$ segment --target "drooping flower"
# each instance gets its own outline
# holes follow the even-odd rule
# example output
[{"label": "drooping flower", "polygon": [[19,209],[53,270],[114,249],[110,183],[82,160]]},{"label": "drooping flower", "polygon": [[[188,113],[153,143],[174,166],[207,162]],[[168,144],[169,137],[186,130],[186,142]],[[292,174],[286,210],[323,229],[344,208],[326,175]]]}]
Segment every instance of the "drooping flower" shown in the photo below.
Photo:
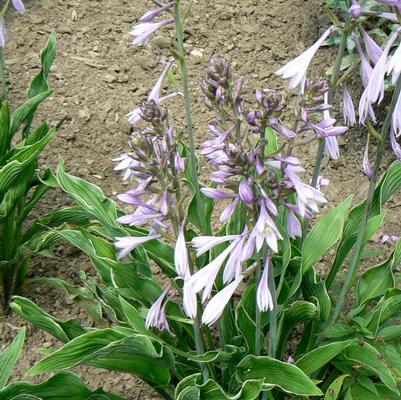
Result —
[{"label": "drooping flower", "polygon": [[25,12],[25,8],[23,3],[22,0],[12,0],[12,3],[15,9],[21,14],[23,14]]},{"label": "drooping flower", "polygon": [[185,280],[189,277],[189,260],[188,251],[186,245],[185,237],[184,232],[184,224],[182,224],[180,228],[176,243],[174,254],[174,258],[175,266],[178,276],[179,276]]},{"label": "drooping flower", "polygon": [[170,283],[164,290],[157,300],[154,303],[149,310],[147,315],[145,324],[147,329],[154,327],[161,331],[166,330],[170,332],[170,330],[167,318],[165,309],[170,297],[163,303],[164,299],[171,287]]},{"label": "drooping flower", "polygon": [[355,0],[352,0],[352,4],[350,8],[348,10],[349,15],[354,18],[356,18],[362,15],[363,10],[361,5]]},{"label": "drooping flower", "polygon": [[343,116],[344,120],[347,125],[351,126],[355,125],[356,121],[355,109],[353,101],[351,96],[346,86],[344,84],[343,91]]},{"label": "drooping flower", "polygon": [[175,19],[169,18],[171,19],[164,20],[156,23],[150,22],[143,22],[134,26],[132,30],[129,34],[134,37],[133,44],[135,45],[143,43],[145,45],[149,43],[151,36],[155,31],[164,26],[173,23]]},{"label": "drooping flower", "polygon": [[382,238],[380,239],[380,243],[383,244],[388,243],[386,242],[392,243],[392,244],[397,242],[399,240],[399,236],[395,235],[393,235],[383,234]]},{"label": "drooping flower", "polygon": [[290,83],[289,88],[292,89],[301,84],[301,90],[303,90],[306,78],[307,70],[312,59],[319,48],[323,43],[330,35],[334,30],[334,26],[331,26],[325,31],[319,40],[318,40],[309,48],[303,53],[288,63],[277,71],[276,74],[283,77],[285,79],[290,79]]},{"label": "drooping flower", "polygon": [[140,236],[136,237],[132,236],[128,237],[116,237],[115,247],[120,250],[117,255],[118,259],[122,258],[128,254],[132,251],[137,247],[151,240],[157,239],[161,236],[157,234],[151,234],[147,236]]},{"label": "drooping flower", "polygon": [[[162,72],[155,85],[151,91],[147,99],[147,102],[154,102],[156,106],[162,101],[168,97],[161,98],[160,96],[162,88],[163,82],[167,74],[173,63],[172,61],[168,61]],[[138,107],[132,111],[127,115],[128,122],[134,125],[138,124],[142,119],[141,112],[141,108]]]},{"label": "drooping flower", "polygon": [[235,291],[245,276],[239,275],[235,280],[220,291],[211,299],[205,308],[202,317],[202,323],[207,325],[211,325],[219,319],[226,306],[232,297]]},{"label": "drooping flower", "polygon": [[196,256],[198,257],[211,249],[216,246],[220,244],[224,243],[228,241],[232,241],[239,238],[239,235],[229,235],[225,236],[199,236],[192,239],[192,243],[197,252],[196,251]]},{"label": "drooping flower", "polygon": [[361,74],[362,82],[365,88],[368,84],[372,73],[372,68],[368,61],[358,38],[354,33],[352,36],[361,61]]},{"label": "drooping flower", "polygon": [[170,2],[160,7],[153,9],[148,10],[140,19],[141,22],[144,23],[151,22],[162,13],[167,10],[173,6],[173,2]]},{"label": "drooping flower", "polygon": [[287,231],[288,235],[293,239],[297,237],[302,237],[302,227],[300,222],[294,213],[291,209],[288,210]]},{"label": "drooping flower", "polygon": [[388,69],[387,73],[392,75],[392,81],[394,85],[401,73],[401,43],[397,48],[395,52],[393,54],[389,62],[388,63]]},{"label": "drooping flower", "polygon": [[0,17],[0,46],[3,47],[5,46],[6,38],[6,34],[4,18],[2,17]]},{"label": "drooping flower", "polygon": [[383,52],[383,51],[379,45],[373,40],[363,28],[362,26],[359,26],[360,31],[361,31],[365,46],[366,51],[369,58],[372,62],[375,65],[378,61]]},{"label": "drooping flower", "polygon": [[264,268],[257,290],[256,299],[257,297],[257,304],[260,311],[266,311],[274,309],[274,301],[269,288],[269,282],[268,284],[269,277],[271,258],[267,256]]},{"label": "drooping flower", "polygon": [[392,129],[397,137],[401,134],[401,95],[399,95],[392,116]]},{"label": "drooping flower", "polygon": [[371,179],[372,175],[372,169],[371,164],[369,160],[369,141],[368,141],[365,147],[363,161],[362,163],[363,167],[364,174],[369,178],[367,179]]},{"label": "drooping flower", "polygon": [[401,159],[401,147],[398,143],[396,139],[396,136],[393,129],[391,129],[390,132],[390,139],[392,148],[396,156],[400,161]]},{"label": "drooping flower", "polygon": [[368,84],[363,92],[359,106],[359,121],[361,124],[365,122],[367,115],[369,111],[369,106],[375,103],[380,103],[384,96],[384,81],[385,75],[387,71],[387,62],[388,54],[392,45],[396,39],[401,29],[401,27],[392,33],[388,40],[387,44],[375,66],[369,79]]},{"label": "drooping flower", "polygon": [[260,251],[265,241],[267,245],[273,252],[278,252],[278,241],[283,239],[276,225],[273,220],[268,214],[265,207],[263,202],[260,207],[259,217],[251,233],[251,237],[255,237],[256,241],[256,250]]},{"label": "drooping flower", "polygon": [[183,306],[185,313],[189,318],[194,319],[197,315],[197,294],[193,291],[191,286],[188,284],[188,280],[186,280],[185,282],[184,280],[183,293]]}]

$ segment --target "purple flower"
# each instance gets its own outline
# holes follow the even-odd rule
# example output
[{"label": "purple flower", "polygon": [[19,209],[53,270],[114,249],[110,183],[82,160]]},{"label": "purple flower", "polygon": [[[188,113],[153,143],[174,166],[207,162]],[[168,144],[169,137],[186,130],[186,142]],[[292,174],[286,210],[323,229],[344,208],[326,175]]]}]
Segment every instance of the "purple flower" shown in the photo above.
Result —
[{"label": "purple flower", "polygon": [[170,332],[168,321],[166,315],[165,309],[170,297],[163,303],[164,298],[170,289],[172,285],[168,285],[165,289],[160,296],[151,307],[148,312],[145,324],[147,329],[154,327],[161,331],[166,330]]},{"label": "purple flower", "polygon": [[285,79],[290,79],[290,83],[289,88],[292,89],[301,84],[301,88],[302,92],[305,82],[306,78],[307,70],[312,59],[319,48],[328,37],[334,30],[334,26],[330,26],[324,33],[319,40],[318,40],[309,48],[303,53],[288,63],[277,71],[276,74],[283,77]]},{"label": "purple flower", "polygon": [[148,10],[140,19],[140,21],[144,23],[151,22],[163,12],[173,6],[173,2],[172,2],[165,4],[165,5],[158,8]]},{"label": "purple flower", "polygon": [[355,125],[356,121],[355,110],[353,101],[351,96],[346,86],[344,84],[343,89],[343,116],[344,120],[347,125],[351,126]]},{"label": "purple flower", "polygon": [[180,228],[176,243],[174,254],[174,258],[175,266],[178,276],[179,276],[185,280],[189,277],[189,260],[188,251],[186,245],[185,237],[184,232],[184,224],[182,224]]},{"label": "purple flower", "polygon": [[379,45],[371,38],[363,28],[361,25],[359,28],[362,34],[367,54],[369,58],[372,62],[375,65],[378,61],[383,52],[383,51]]},{"label": "purple flower", "polygon": [[301,181],[297,174],[304,171],[303,167],[297,166],[288,165],[284,170],[285,173],[290,180],[294,187],[297,193],[297,202],[299,210],[299,214],[303,217],[307,214],[307,209],[311,209],[313,211],[317,213],[319,212],[318,205],[323,204],[327,202],[323,194],[318,190],[309,185],[308,185]]},{"label": "purple flower", "polygon": [[336,137],[328,137],[326,138],[325,139],[325,153],[331,158],[335,160],[340,158],[338,142]]},{"label": "purple flower", "polygon": [[401,95],[400,95],[397,100],[392,116],[392,129],[396,135],[398,137],[401,133]]},{"label": "purple flower", "polygon": [[136,237],[132,236],[128,237],[116,237],[115,246],[120,250],[117,255],[117,258],[120,259],[127,255],[137,247],[142,244],[152,240],[160,238],[160,234],[152,234],[154,235]]},{"label": "purple flower", "polygon": [[[166,65],[157,81],[155,85],[151,91],[147,99],[148,103],[152,101],[157,105],[162,101],[166,99],[168,96],[161,98],[160,96],[162,88],[163,82],[167,74],[173,63],[172,61],[168,61]],[[142,120],[141,113],[141,108],[137,108],[131,112],[127,115],[129,124],[136,125]]]},{"label": "purple flower", "polygon": [[2,17],[0,17],[0,46],[3,47],[5,46],[6,38],[6,34],[4,18]]},{"label": "purple flower", "polygon": [[363,10],[360,4],[359,4],[354,0],[352,2],[353,4],[348,10],[349,15],[354,18],[356,18],[362,15]]},{"label": "purple flower", "polygon": [[371,179],[372,175],[372,169],[371,164],[369,160],[369,152],[368,154],[369,148],[369,141],[368,141],[365,147],[364,155],[363,160],[363,164],[362,162],[364,174],[369,178],[367,179]]},{"label": "purple flower", "polygon": [[352,35],[354,41],[361,60],[361,72],[362,82],[365,88],[368,84],[372,73],[372,68],[369,63],[364,53],[358,38],[356,35]]},{"label": "purple flower", "polygon": [[258,219],[251,233],[251,237],[255,237],[256,241],[256,250],[260,251],[265,241],[270,249],[274,252],[278,252],[278,241],[283,239],[272,218],[268,214],[265,207],[263,202],[260,207],[260,211]]},{"label": "purple flower", "polygon": [[133,44],[136,45],[141,43],[145,44],[145,45],[149,43],[151,35],[157,30],[165,25],[173,23],[175,19],[169,19],[165,20],[155,23],[149,22],[145,22],[135,25],[132,30],[129,34],[134,37]]},{"label": "purple flower", "polygon": [[399,236],[395,235],[392,235],[390,236],[386,234],[384,234],[381,239],[380,242],[382,244],[386,244],[384,243],[390,242],[394,243],[398,241],[399,240]]},{"label": "purple flower", "polygon": [[401,9],[401,0],[376,0],[383,4],[390,6],[395,6]]},{"label": "purple flower", "polygon": [[213,188],[202,188],[201,191],[205,196],[214,199],[228,199],[233,198],[236,196],[235,195],[227,193],[221,190]]},{"label": "purple flower", "polygon": [[15,9],[21,14],[23,14],[25,12],[25,8],[23,2],[20,0],[12,0],[12,3]]},{"label": "purple flower", "polygon": [[196,293],[192,290],[192,286],[188,285],[188,280],[186,280],[185,282],[184,280],[183,295],[183,304],[184,310],[186,314],[189,318],[193,319],[196,317],[197,313],[197,297]]},{"label": "purple flower", "polygon": [[385,48],[375,66],[370,77],[368,84],[363,92],[359,106],[359,121],[362,125],[366,119],[368,112],[368,108],[372,103],[381,102],[384,96],[384,79],[387,69],[387,62],[388,54],[392,45],[396,39],[398,35],[401,28],[398,28],[390,37]]},{"label": "purple flower", "polygon": [[302,227],[300,222],[291,209],[288,210],[287,231],[288,235],[293,239],[297,237],[302,237]]},{"label": "purple flower", "polygon": [[229,235],[225,236],[199,236],[192,239],[192,243],[197,252],[196,251],[196,256],[198,257],[211,249],[216,246],[226,242],[235,240],[239,238],[239,235]]},{"label": "purple flower", "polygon": [[393,151],[398,159],[401,160],[401,147],[398,143],[393,129],[391,129],[390,134],[390,139]]},{"label": "purple flower", "polygon": [[401,59],[400,61],[401,55],[401,44],[400,44],[392,56],[388,64],[388,69],[387,73],[390,74],[392,73],[392,82],[395,84],[401,72]]},{"label": "purple flower", "polygon": [[263,273],[260,280],[257,290],[256,299],[257,297],[257,304],[260,311],[266,311],[274,309],[274,301],[270,291],[268,282],[271,259],[270,257],[267,257],[264,267]]},{"label": "purple flower", "polygon": [[202,317],[202,323],[207,325],[211,325],[219,319],[226,306],[232,297],[235,291],[245,276],[239,275],[233,282],[228,285],[214,296],[209,302],[205,308]]},{"label": "purple flower", "polygon": [[239,192],[238,192],[240,199],[246,203],[251,204],[252,204],[254,200],[254,194],[252,189],[252,185],[249,179],[247,181],[245,180],[241,181],[239,185]]}]

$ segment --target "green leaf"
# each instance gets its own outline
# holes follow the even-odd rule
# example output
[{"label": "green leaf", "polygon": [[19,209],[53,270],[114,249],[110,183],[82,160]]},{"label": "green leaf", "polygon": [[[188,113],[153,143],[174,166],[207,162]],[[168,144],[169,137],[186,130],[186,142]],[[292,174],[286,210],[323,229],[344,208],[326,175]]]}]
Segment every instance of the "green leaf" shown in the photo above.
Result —
[{"label": "green leaf", "polygon": [[144,319],[133,305],[129,303],[123,298],[120,295],[120,300],[122,308],[129,324],[135,331],[139,333],[147,334],[149,333],[145,325],[145,323]]},{"label": "green leaf", "polygon": [[331,361],[335,357],[351,344],[357,340],[346,340],[348,341],[336,342],[330,343],[319,347],[309,352],[304,355],[296,362],[296,366],[300,368],[305,374],[310,375]]},{"label": "green leaf", "polygon": [[382,356],[380,354],[375,348],[366,342],[361,343],[353,344],[347,347],[345,351],[345,354],[348,359],[359,364],[381,379],[382,382],[391,390],[399,394],[399,391],[397,387],[397,383],[395,380]]},{"label": "green leaf", "polygon": [[237,374],[242,381],[246,381],[252,379],[264,379],[264,387],[268,388],[279,387],[285,392],[301,396],[320,396],[324,394],[321,391],[303,371],[294,365],[283,362],[266,356],[264,357],[258,357],[251,355],[247,355],[239,364]]},{"label": "green leaf", "polygon": [[267,127],[265,130],[265,136],[266,142],[265,151],[266,155],[269,155],[274,153],[278,151],[277,133],[271,127]]},{"label": "green leaf", "polygon": [[304,273],[317,261],[338,241],[341,236],[344,224],[352,199],[350,196],[345,201],[325,214],[316,224],[309,233],[305,239],[302,251],[302,269]]},{"label": "green leaf", "polygon": [[344,374],[335,379],[328,388],[325,394],[324,400],[337,400],[339,395],[345,379],[350,376],[348,374]]},{"label": "green leaf", "polygon": [[41,103],[48,97],[52,94],[52,90],[46,90],[48,91],[42,92],[31,98],[27,101],[14,112],[11,119],[11,127],[9,135],[12,137],[19,129],[24,122],[29,122],[32,114],[35,112],[40,103]]},{"label": "green leaf", "polygon": [[65,172],[63,161],[60,159],[57,175],[58,182],[62,190],[72,196],[77,203],[84,209],[87,211],[88,215],[102,223],[106,227],[110,226],[112,227],[118,225],[116,221],[117,217],[117,211],[115,202],[105,196],[99,187],[93,184],[80,178],[71,175]]},{"label": "green leaf", "polygon": [[9,379],[18,360],[24,344],[26,329],[27,328],[23,327],[22,328],[14,339],[10,346],[0,353],[0,390],[5,387]]},{"label": "green leaf", "polygon": [[302,300],[298,300],[293,303],[287,308],[283,312],[282,317],[280,321],[277,336],[278,340],[277,349],[277,354],[279,358],[284,354],[286,344],[290,335],[292,331],[298,324],[313,320],[317,315],[318,311],[316,306],[312,303]]},{"label": "green leaf", "polygon": [[226,400],[252,400],[257,399],[262,388],[262,384],[263,380],[248,380],[244,382],[238,392],[232,395],[226,393],[215,380],[209,379],[203,384],[199,373],[185,378],[177,386],[174,399],[179,400]]},{"label": "green leaf", "polygon": [[3,102],[0,111],[0,159],[5,152],[9,149],[11,141],[11,135],[9,134],[10,130],[10,119],[11,119],[9,106],[7,102]]},{"label": "green leaf", "polygon": [[18,296],[14,296],[10,305],[10,306],[15,313],[24,319],[30,322],[35,326],[48,332],[63,342],[67,342],[71,339],[85,332],[85,330],[76,322],[72,320],[64,321],[58,320],[45,312],[31,301],[25,298]]},{"label": "green leaf", "polygon": [[[87,387],[77,376],[71,373],[64,372],[55,375],[40,384],[33,384],[26,382],[18,382],[10,385],[0,391],[0,398],[5,400],[8,399],[12,400],[16,399],[27,400],[35,399],[44,400],[89,400],[92,393],[107,394],[101,390],[94,392]],[[112,399],[117,400],[118,397],[113,396]],[[108,399],[109,397],[104,398]]]}]

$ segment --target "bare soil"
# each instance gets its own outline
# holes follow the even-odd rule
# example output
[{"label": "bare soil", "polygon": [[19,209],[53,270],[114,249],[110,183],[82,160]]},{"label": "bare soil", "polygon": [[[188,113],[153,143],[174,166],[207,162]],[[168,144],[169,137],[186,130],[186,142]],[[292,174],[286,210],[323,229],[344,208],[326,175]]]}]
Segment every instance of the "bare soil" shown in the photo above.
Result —
[{"label": "bare soil", "polygon": [[[38,54],[52,30],[58,34],[58,54],[50,81],[55,94],[40,108],[40,117],[59,127],[58,133],[42,158],[43,166],[56,167],[60,155],[65,161],[67,170],[100,186],[107,195],[114,197],[123,187],[118,176],[113,170],[112,158],[126,151],[130,127],[125,117],[149,92],[161,70],[158,60],[168,57],[171,38],[168,28],[158,32],[148,47],[142,49],[131,45],[130,28],[151,5],[151,1],[105,0],[25,0],[27,11],[22,17],[13,12],[8,15],[6,23],[9,39],[5,50],[10,86],[11,106],[16,107],[24,101],[29,83],[38,70],[39,62]],[[185,30],[194,113],[194,125],[198,143],[204,138],[207,131],[207,124],[212,118],[203,105],[203,97],[199,84],[210,56],[218,53],[231,60],[237,75],[246,75],[245,95],[251,102],[255,87],[281,89],[287,84],[275,76],[274,71],[312,44],[327,26],[323,0],[274,0],[266,1],[194,0],[191,21]],[[325,191],[330,206],[354,192],[356,201],[362,199],[367,190],[368,182],[361,172],[361,162],[364,142],[363,131],[356,129],[341,138],[341,159],[337,161],[324,161],[323,175],[332,181]],[[53,259],[36,257],[32,262],[30,275],[58,277],[71,282],[79,282],[79,270],[89,271],[91,267],[86,257],[68,246],[60,246]],[[77,371],[87,384],[94,388],[99,386],[130,399],[159,399],[150,388],[142,388],[141,383],[130,375],[80,367]],[[84,311],[66,299],[62,292],[45,286],[31,285],[22,293],[59,319],[75,318],[84,324],[90,323]],[[41,357],[39,349],[54,346],[54,338],[30,326],[29,332],[22,358],[15,379],[23,378],[26,371]],[[23,322],[14,315],[0,322],[0,350],[10,342]],[[400,234],[398,203],[401,199],[396,195],[391,204],[391,219],[382,230],[392,234]],[[47,197],[39,212],[70,203],[70,199],[56,191]],[[315,71],[333,61],[334,55],[333,49],[322,49],[315,61]],[[306,169],[313,167],[315,144],[299,155],[306,161]],[[179,99],[171,102],[173,114],[178,126],[184,115]],[[394,158],[389,151],[384,162],[387,166]]]}]

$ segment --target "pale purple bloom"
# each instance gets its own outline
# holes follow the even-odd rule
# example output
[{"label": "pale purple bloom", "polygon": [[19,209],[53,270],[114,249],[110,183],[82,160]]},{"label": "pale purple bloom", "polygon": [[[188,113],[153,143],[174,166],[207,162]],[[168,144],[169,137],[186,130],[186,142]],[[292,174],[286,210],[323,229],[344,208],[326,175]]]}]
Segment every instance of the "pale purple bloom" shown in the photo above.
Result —
[{"label": "pale purple bloom", "polygon": [[138,162],[133,159],[129,154],[124,154],[111,160],[118,163],[114,168],[114,170],[123,172],[123,181],[127,180],[131,177],[132,173],[131,167],[132,167],[138,164]]},{"label": "pale purple bloom", "polygon": [[150,22],[161,14],[161,13],[170,8],[173,6],[173,2],[172,2],[165,4],[165,5],[158,8],[148,10],[140,19],[140,21],[144,23],[146,22]]},{"label": "pale purple bloom", "polygon": [[186,286],[189,291],[196,294],[203,290],[202,301],[204,303],[211,293],[217,275],[226,259],[239,243],[239,239],[235,239],[229,246],[207,265],[202,268],[193,275],[186,281],[187,285]]},{"label": "pale purple bloom", "polygon": [[301,88],[302,92],[305,82],[306,78],[307,70],[312,59],[319,48],[328,37],[334,30],[334,26],[330,26],[324,33],[319,40],[318,40],[309,48],[303,53],[288,63],[277,71],[276,74],[283,77],[285,79],[290,79],[290,83],[289,88],[292,89],[301,84]]},{"label": "pale purple bloom", "polygon": [[390,242],[394,243],[398,241],[399,240],[399,236],[395,235],[390,235],[384,234],[381,239],[380,242],[382,244],[386,244],[384,243]]},{"label": "pale purple bloom", "polygon": [[177,152],[176,152],[174,161],[175,165],[175,168],[178,174],[179,174],[185,171],[185,158],[181,157],[179,153]]},{"label": "pale purple bloom", "polygon": [[384,80],[387,69],[387,60],[388,54],[392,45],[396,39],[399,33],[400,27],[392,34],[388,40],[387,44],[375,66],[370,77],[369,82],[364,91],[362,95],[361,100],[359,106],[359,122],[362,123],[365,121],[368,113],[368,106],[376,102],[380,103],[384,96]]},{"label": "pale purple bloom", "polygon": [[318,190],[309,185],[308,185],[301,181],[297,174],[304,171],[303,167],[288,165],[284,171],[294,186],[297,193],[297,202],[299,209],[299,214],[303,217],[305,217],[308,208],[317,213],[319,212],[318,205],[323,204],[327,202],[323,194]]},{"label": "pale purple bloom", "polygon": [[6,38],[6,34],[4,18],[2,17],[0,17],[0,47],[4,47],[5,46]]},{"label": "pale purple bloom", "polygon": [[372,68],[369,63],[364,53],[358,38],[356,35],[352,35],[353,39],[355,43],[361,62],[361,72],[362,82],[365,88],[368,84],[372,73]]},{"label": "pale purple bloom", "polygon": [[333,137],[326,137],[325,140],[325,152],[330,158],[335,159],[339,159],[340,155],[339,153],[339,149],[338,142],[336,137],[332,136]]},{"label": "pale purple bloom", "polygon": [[320,189],[321,188],[326,186],[330,183],[329,179],[323,177],[319,175],[317,180],[316,187],[319,191]]},{"label": "pale purple bloom", "polygon": [[274,301],[269,288],[269,282],[268,284],[269,277],[271,258],[267,257],[263,272],[257,290],[256,298],[258,307],[260,311],[266,311],[274,309]]},{"label": "pale purple bloom", "polygon": [[184,281],[183,292],[183,304],[184,310],[186,314],[189,318],[193,319],[196,317],[197,313],[197,297],[196,293],[192,290],[192,287],[188,284],[188,280]]},{"label": "pale purple bloom", "polygon": [[362,34],[367,54],[369,58],[372,62],[375,65],[378,61],[383,52],[383,51],[379,45],[373,40],[363,28],[361,25],[359,28]]},{"label": "pale purple bloom", "polygon": [[376,0],[379,2],[386,5],[391,6],[395,6],[399,8],[400,10],[401,6],[401,0]]},{"label": "pale purple bloom", "polygon": [[186,245],[185,237],[184,232],[184,224],[182,224],[180,228],[176,243],[174,254],[174,258],[175,266],[178,276],[182,277],[183,279],[187,279],[189,276],[189,260],[188,251]]},{"label": "pale purple bloom", "polygon": [[244,246],[247,237],[243,232],[243,237],[235,248],[230,255],[226,263],[223,273],[223,283],[227,283],[238,277],[241,272],[241,263],[246,260],[245,255],[243,250]]},{"label": "pale purple bloom", "polygon": [[265,207],[263,202],[260,207],[260,211],[258,219],[251,233],[251,237],[255,237],[256,241],[256,250],[260,251],[265,241],[267,245],[273,252],[278,252],[278,241],[283,239],[272,218],[268,214]]},{"label": "pale purple bloom", "polygon": [[396,136],[393,129],[391,129],[390,134],[390,139],[393,151],[398,159],[401,160],[401,147],[398,143],[396,139]]},{"label": "pale purple bloom", "polygon": [[351,126],[355,125],[356,121],[356,118],[354,104],[351,96],[346,86],[343,86],[343,114],[344,120],[347,125]]},{"label": "pale purple bloom", "polygon": [[[167,74],[173,63],[172,61],[168,61],[162,72],[155,85],[148,96],[147,101],[154,101],[158,105],[162,101],[172,96],[170,95],[161,98],[160,96],[162,88],[163,82]],[[140,108],[136,108],[131,112],[127,116],[129,124],[136,125],[142,121]],[[176,95],[179,93],[174,93],[171,95]]]},{"label": "pale purple bloom", "polygon": [[365,175],[370,179],[371,179],[372,175],[372,169],[371,164],[369,160],[369,152],[368,154],[369,148],[369,143],[367,142],[364,153],[363,161],[362,166],[363,164],[363,170]]},{"label": "pale purple bloom", "polygon": [[240,275],[231,283],[224,288],[213,297],[209,302],[205,308],[202,317],[202,323],[207,325],[211,325],[219,319],[226,306],[232,297],[244,277],[243,275]]},{"label": "pale purple bloom", "polygon": [[21,14],[23,14],[25,12],[25,8],[23,2],[20,0],[12,0],[12,3],[15,9]]},{"label": "pale purple bloom", "polygon": [[132,236],[126,237],[116,237],[115,247],[119,250],[117,257],[119,260],[128,254],[140,245],[141,245],[151,240],[157,239],[161,236],[157,234],[152,234],[154,235],[136,237]]},{"label": "pale purple bloom", "polygon": [[287,231],[288,235],[293,239],[297,237],[302,237],[302,227],[300,222],[291,209],[288,210]]},{"label": "pale purple bloom", "polygon": [[220,221],[223,222],[227,221],[232,215],[234,212],[239,200],[239,198],[237,195],[232,202],[227,206],[225,210],[224,209],[222,213],[220,216]]},{"label": "pale purple bloom", "polygon": [[401,95],[400,95],[397,100],[392,116],[392,128],[394,132],[397,137],[401,134]]},{"label": "pale purple bloom", "polygon": [[232,241],[238,239],[240,235],[228,235],[226,236],[199,236],[192,239],[193,246],[196,250],[196,256],[198,257],[211,249],[216,246],[228,241]]},{"label": "pale purple bloom", "polygon": [[166,315],[165,309],[166,305],[169,300],[169,298],[163,303],[164,298],[170,289],[172,285],[168,285],[159,297],[151,307],[148,312],[145,324],[147,329],[154,327],[161,331],[166,330],[170,332],[169,326]]},{"label": "pale purple bloom", "polygon": [[385,12],[381,13],[377,16],[383,18],[388,19],[393,22],[398,23],[398,19],[395,13],[392,13]]},{"label": "pale purple bloom", "polygon": [[360,4],[359,4],[354,0],[353,0],[353,4],[348,10],[349,15],[354,18],[356,18],[360,16],[362,14],[363,10]]},{"label": "pale purple bloom", "polygon": [[175,19],[169,19],[165,20],[155,23],[149,22],[145,22],[135,25],[132,30],[129,34],[134,37],[133,44],[136,45],[141,43],[145,44],[145,45],[149,43],[151,35],[157,30],[165,25],[173,23]]},{"label": "pale purple bloom", "polygon": [[387,73],[390,74],[392,73],[392,82],[395,83],[400,75],[401,71],[401,44],[400,44],[392,56],[387,66],[388,70]]},{"label": "pale purple bloom", "polygon": [[253,203],[254,199],[254,194],[252,189],[252,185],[250,181],[242,180],[244,181],[240,181],[238,194],[242,201],[249,204]]},{"label": "pale purple bloom", "polygon": [[202,188],[201,191],[204,195],[210,198],[215,199],[231,199],[235,197],[235,196],[236,195],[227,193],[219,189],[211,188]]}]

